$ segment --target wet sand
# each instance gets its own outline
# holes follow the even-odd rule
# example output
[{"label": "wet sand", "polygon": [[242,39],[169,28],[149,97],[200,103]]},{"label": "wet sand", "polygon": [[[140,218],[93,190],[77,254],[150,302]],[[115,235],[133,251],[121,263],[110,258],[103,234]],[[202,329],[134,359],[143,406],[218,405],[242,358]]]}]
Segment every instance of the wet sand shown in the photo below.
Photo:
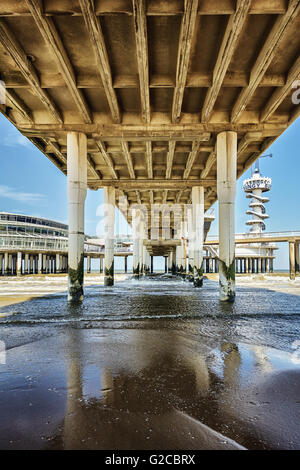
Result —
[{"label": "wet sand", "polygon": [[[56,274],[54,275],[34,275],[23,277],[13,277],[9,276],[0,278],[0,308],[30,300],[34,299],[33,298],[60,292],[65,292],[67,288],[67,274]],[[104,276],[96,273],[85,274],[85,285],[87,286],[96,284],[103,285],[104,281]],[[122,274],[115,274],[115,283],[126,280],[126,275]],[[30,290],[30,295],[27,291]]]},{"label": "wet sand", "polygon": [[[231,314],[226,318],[200,318],[171,316],[174,309],[179,312],[195,301],[194,295],[203,296],[205,303],[214,301],[218,289],[212,281],[206,281],[206,290],[196,294],[186,283],[153,281],[133,284],[120,275],[119,282],[114,289],[103,289],[99,298],[98,277],[91,275],[88,279],[87,297],[81,307],[66,309],[64,294],[56,295],[56,279],[43,288],[50,294],[20,304],[18,313],[13,307],[1,309],[4,314],[12,313],[15,319],[11,324],[8,316],[0,321],[0,338],[7,342],[6,364],[0,364],[0,449],[169,449],[300,449],[300,398],[300,359],[287,345],[291,340],[276,340],[277,330],[283,329],[276,316],[270,320],[274,328],[275,347],[267,346],[269,336],[267,318],[258,323],[257,317],[242,319]],[[263,288],[251,289],[256,300],[265,299],[266,282]],[[298,295],[287,294],[298,312]],[[101,307],[107,315],[107,320],[99,322]],[[299,316],[294,316],[290,327],[293,331]],[[288,280],[286,285],[282,282],[279,289],[291,289]],[[130,315],[122,318],[126,306]],[[21,284],[17,290],[23,299]],[[36,295],[36,286],[32,287],[32,296]],[[34,317],[31,311],[43,312]],[[96,317],[92,321],[91,310]]]}]

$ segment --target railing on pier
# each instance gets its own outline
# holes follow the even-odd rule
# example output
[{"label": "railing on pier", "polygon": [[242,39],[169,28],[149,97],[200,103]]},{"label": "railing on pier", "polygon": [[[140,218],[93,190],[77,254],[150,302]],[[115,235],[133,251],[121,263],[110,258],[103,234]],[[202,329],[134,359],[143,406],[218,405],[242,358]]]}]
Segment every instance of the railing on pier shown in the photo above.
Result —
[{"label": "railing on pier", "polygon": [[[268,232],[258,233],[252,232],[236,234],[235,237],[236,240],[243,239],[250,239],[248,240],[254,239],[263,238],[267,240],[270,239],[278,239],[279,242],[281,238],[282,239],[295,238],[300,238],[300,231],[284,231],[280,232]],[[218,242],[218,237],[216,236],[210,235],[205,239],[208,241],[216,241],[217,244]]]}]

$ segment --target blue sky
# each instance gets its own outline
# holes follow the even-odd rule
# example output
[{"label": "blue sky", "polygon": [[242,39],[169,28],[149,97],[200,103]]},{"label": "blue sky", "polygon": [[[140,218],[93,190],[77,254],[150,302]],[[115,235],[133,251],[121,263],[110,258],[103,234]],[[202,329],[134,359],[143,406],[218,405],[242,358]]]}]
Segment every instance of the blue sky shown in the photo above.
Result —
[{"label": "blue sky", "polygon": [[[5,211],[29,214],[67,222],[66,177],[34,146],[26,138],[21,135],[7,119],[0,115],[0,143],[1,163],[0,186],[0,211]],[[270,201],[266,207],[270,217],[267,221],[266,231],[300,230],[300,207],[299,203],[300,189],[300,118],[265,152],[273,154],[273,158],[260,159],[260,168],[263,175],[272,178],[272,189],[268,194]],[[102,201],[102,190],[94,191],[88,190],[85,215],[86,233],[91,234],[96,233],[96,227],[100,217],[96,215],[97,207]],[[246,210],[249,202],[242,191],[242,183],[245,176],[250,176],[250,168],[237,183],[236,216],[236,232],[243,232],[248,230],[245,224],[247,219]],[[274,268],[288,268],[288,248],[286,244],[281,244]],[[216,219],[212,226],[211,234],[217,234],[218,209],[215,203]],[[127,232],[126,226],[121,216],[117,226],[118,231]]]}]

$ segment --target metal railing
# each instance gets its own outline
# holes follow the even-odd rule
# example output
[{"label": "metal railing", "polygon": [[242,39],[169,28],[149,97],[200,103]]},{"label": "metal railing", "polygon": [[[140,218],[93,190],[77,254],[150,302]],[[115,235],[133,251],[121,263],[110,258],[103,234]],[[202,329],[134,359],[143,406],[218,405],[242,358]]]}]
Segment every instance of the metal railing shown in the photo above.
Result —
[{"label": "metal railing", "polygon": [[[20,251],[24,250],[43,251],[66,252],[68,251],[68,238],[64,237],[47,237],[37,236],[31,237],[27,235],[26,236],[14,235],[2,235],[0,237],[0,250],[11,250]],[[84,246],[84,251],[88,253],[104,253],[104,246],[102,245],[90,243],[86,240]],[[132,247],[115,247],[115,252],[132,252]]]},{"label": "metal railing", "polygon": [[[300,231],[283,231],[281,232],[272,232],[256,233],[252,232],[236,234],[234,239],[261,238],[269,239],[278,238],[287,238],[291,237],[300,238]],[[214,236],[210,235],[211,236],[207,236],[207,240],[212,241],[217,241],[218,243],[218,236]]]},{"label": "metal railing", "polygon": [[16,251],[28,250],[53,251],[68,251],[68,239],[60,237],[43,237],[28,237],[5,235],[1,235],[0,240],[0,249],[16,249]]}]

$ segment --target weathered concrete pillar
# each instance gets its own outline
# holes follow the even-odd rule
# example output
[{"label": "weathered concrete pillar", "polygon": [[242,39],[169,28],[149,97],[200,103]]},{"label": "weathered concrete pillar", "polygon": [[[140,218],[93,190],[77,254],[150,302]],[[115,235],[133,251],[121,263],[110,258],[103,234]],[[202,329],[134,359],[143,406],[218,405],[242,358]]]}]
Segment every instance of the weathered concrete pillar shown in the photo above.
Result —
[{"label": "weathered concrete pillar", "polygon": [[186,267],[187,269],[186,262],[186,254],[185,235],[185,225],[183,220],[181,223],[181,243],[180,256],[181,254],[179,269],[180,274],[184,279],[186,276]]},{"label": "weathered concrete pillar", "polygon": [[127,269],[128,261],[128,256],[124,256],[124,273],[127,274],[127,273],[128,267]]},{"label": "weathered concrete pillar", "polygon": [[29,256],[26,252],[24,262],[24,274],[28,274],[29,272]]},{"label": "weathered concrete pillar", "polygon": [[201,186],[197,187],[196,186],[192,188],[192,201],[193,221],[194,253],[194,287],[202,287],[203,283],[203,252],[204,230],[204,187]]},{"label": "weathered concrete pillar", "polygon": [[100,264],[99,269],[100,273],[103,273],[103,257],[100,257],[99,262],[99,266]]},{"label": "weathered concrete pillar", "polygon": [[152,275],[153,273],[153,257],[151,254],[150,258],[151,262],[150,265],[150,269]]},{"label": "weathered concrete pillar", "polygon": [[115,214],[115,187],[105,187],[104,190],[104,217],[105,245],[104,268],[104,286],[114,286],[114,236]]},{"label": "weathered concrete pillar", "polygon": [[0,275],[3,275],[3,254],[0,254]]},{"label": "weathered concrete pillar", "polygon": [[12,254],[9,254],[8,259],[8,274],[11,275],[12,273],[12,265],[13,267],[12,260]]},{"label": "weathered concrete pillar", "polygon": [[237,133],[229,131],[218,134],[217,139],[217,189],[219,205],[219,269],[220,301],[233,301],[235,297],[235,206],[236,184],[237,158]]},{"label": "weathered concrete pillar", "polygon": [[42,253],[39,253],[38,256],[38,274],[42,274],[43,270],[42,262],[43,264],[43,258]]},{"label": "weathered concrete pillar", "polygon": [[9,273],[9,257],[8,252],[5,252],[4,255],[4,274],[6,277]]},{"label": "weathered concrete pillar", "polygon": [[172,252],[172,275],[176,275],[176,255],[177,247],[175,247],[177,246],[173,247]]},{"label": "weathered concrete pillar", "polygon": [[17,276],[21,276],[22,274],[22,252],[18,252],[17,255],[17,267],[16,271]]},{"label": "weathered concrete pillar", "polygon": [[259,257],[257,261],[258,265],[258,273],[261,273],[262,272],[261,265],[261,260]]},{"label": "weathered concrete pillar", "polygon": [[295,271],[297,275],[300,271],[299,260],[299,243],[295,243]]},{"label": "weathered concrete pillar", "polygon": [[140,227],[141,217],[140,210],[133,210],[132,224],[133,232],[133,274],[134,278],[139,279],[140,269]]},{"label": "weathered concrete pillar", "polygon": [[55,259],[55,271],[56,273],[60,273],[61,271],[61,256],[58,254],[56,254]]},{"label": "weathered concrete pillar", "polygon": [[164,256],[165,262],[165,274],[167,274],[168,270],[168,257],[166,256]]},{"label": "weathered concrete pillar", "polygon": [[142,212],[141,214],[139,230],[139,274],[142,275],[144,274],[145,253],[145,248],[143,244],[144,239],[145,235],[145,223]]},{"label": "weathered concrete pillar", "polygon": [[290,278],[291,280],[295,280],[295,242],[289,242],[289,264]]},{"label": "weathered concrete pillar", "polygon": [[150,268],[151,262],[151,258],[149,253],[147,249],[146,251],[146,274],[149,274],[151,270],[151,266]]},{"label": "weathered concrete pillar", "polygon": [[32,274],[33,274],[33,257],[34,256],[30,255],[29,260],[29,273]]},{"label": "weathered concrete pillar", "polygon": [[172,252],[169,252],[168,257],[168,273],[171,274],[172,270]]},{"label": "weathered concrete pillar", "polygon": [[215,273],[218,273],[219,271],[219,262],[217,258],[215,261]]},{"label": "weathered concrete pillar", "polygon": [[46,272],[47,266],[46,268],[47,261],[47,257],[44,253],[42,257],[43,258],[42,267],[42,273],[45,274]]},{"label": "weathered concrete pillar", "polygon": [[145,276],[148,272],[148,267],[149,263],[148,258],[148,253],[146,247],[147,246],[143,246],[143,275]]},{"label": "weathered concrete pillar", "polygon": [[84,207],[87,190],[87,139],[85,134],[76,132],[69,132],[67,135],[67,175],[68,193],[69,215],[69,232],[68,255],[68,300],[73,301],[79,301],[83,299],[84,261]]},{"label": "weathered concrete pillar", "polygon": [[273,259],[274,258],[270,259],[270,273],[273,273]]},{"label": "weathered concrete pillar", "polygon": [[91,273],[91,257],[89,256],[87,256],[87,273]]},{"label": "weathered concrete pillar", "polygon": [[[179,275],[180,275],[180,271],[181,257],[181,251],[182,249],[181,242],[179,246],[177,246],[176,253],[176,274]],[[181,238],[180,239],[181,241]]]}]

